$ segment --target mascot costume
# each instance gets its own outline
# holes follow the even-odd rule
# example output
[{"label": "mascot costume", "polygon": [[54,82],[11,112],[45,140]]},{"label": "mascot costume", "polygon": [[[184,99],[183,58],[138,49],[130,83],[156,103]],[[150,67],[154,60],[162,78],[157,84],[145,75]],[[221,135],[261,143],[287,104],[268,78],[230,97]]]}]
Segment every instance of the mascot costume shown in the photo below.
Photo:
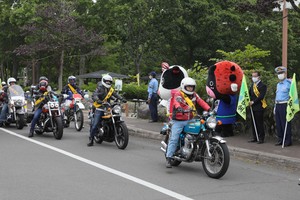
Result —
[{"label": "mascot costume", "polygon": [[188,74],[186,70],[182,67],[178,65],[169,66],[169,64],[165,62],[163,62],[162,64],[161,62],[162,72],[158,90],[158,94],[162,100],[160,104],[167,108],[167,114],[172,113],[172,105],[170,105],[170,97],[171,99],[173,93],[180,88],[181,80],[186,77],[188,77]]},{"label": "mascot costume", "polygon": [[206,85],[206,90],[208,95],[215,99],[219,100],[217,111],[217,120],[221,120],[222,124],[216,128],[216,132],[219,132],[223,138],[224,137],[233,136],[233,130],[232,125],[236,120],[236,112],[238,97],[238,93],[240,89],[242,81],[243,76],[243,72],[239,65],[233,62],[229,61],[222,61],[215,64],[209,68],[208,73],[208,77]]}]

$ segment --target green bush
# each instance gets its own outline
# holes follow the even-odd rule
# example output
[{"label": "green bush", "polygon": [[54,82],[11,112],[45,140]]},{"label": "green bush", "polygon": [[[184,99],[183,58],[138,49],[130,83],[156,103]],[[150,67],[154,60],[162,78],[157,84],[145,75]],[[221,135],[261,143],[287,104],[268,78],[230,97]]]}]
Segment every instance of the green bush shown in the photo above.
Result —
[{"label": "green bush", "polygon": [[124,84],[123,86],[121,94],[127,99],[142,99],[146,100],[147,98],[147,85],[145,84],[141,84],[139,87],[136,82],[132,82],[134,83]]},{"label": "green bush", "polygon": [[97,86],[97,83],[91,82],[90,82],[86,85],[87,84],[82,85],[81,89],[84,90],[91,91],[89,92],[94,92]]}]

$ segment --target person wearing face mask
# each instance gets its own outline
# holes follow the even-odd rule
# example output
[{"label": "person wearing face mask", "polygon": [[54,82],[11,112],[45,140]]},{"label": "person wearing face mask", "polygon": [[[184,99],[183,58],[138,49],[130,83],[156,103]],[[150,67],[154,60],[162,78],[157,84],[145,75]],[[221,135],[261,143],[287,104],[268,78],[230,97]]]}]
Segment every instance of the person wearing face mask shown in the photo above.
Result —
[{"label": "person wearing face mask", "polygon": [[[279,82],[277,85],[275,101],[275,107],[274,109],[275,113],[276,127],[278,139],[276,144],[274,145],[278,146],[284,144],[284,146],[291,146],[292,144],[291,122],[287,123],[286,118],[286,113],[287,105],[289,98],[289,92],[291,84],[291,80],[287,79],[287,68],[282,66],[280,66],[275,68],[275,71],[279,80]],[[284,140],[283,142],[285,129],[286,129],[286,133],[285,142]]]},{"label": "person wearing face mask", "polygon": [[249,105],[251,110],[252,128],[252,139],[248,142],[256,142],[260,144],[264,143],[265,136],[264,125],[264,111],[267,106],[266,102],[265,97],[267,91],[267,87],[261,80],[260,76],[260,72],[256,71],[255,70],[252,74],[252,85],[251,85],[249,90],[250,100]]}]

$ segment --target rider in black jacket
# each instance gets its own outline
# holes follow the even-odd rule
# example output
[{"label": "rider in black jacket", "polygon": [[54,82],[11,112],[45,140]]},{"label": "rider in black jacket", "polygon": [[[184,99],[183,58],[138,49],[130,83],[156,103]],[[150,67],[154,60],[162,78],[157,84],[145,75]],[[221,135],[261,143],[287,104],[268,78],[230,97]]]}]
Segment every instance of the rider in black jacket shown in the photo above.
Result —
[{"label": "rider in black jacket", "polygon": [[46,102],[42,101],[39,103],[38,104],[38,99],[41,99],[44,93],[48,91],[51,91],[51,87],[48,84],[48,80],[45,76],[41,76],[39,79],[39,83],[35,88],[33,91],[33,94],[35,98],[37,101],[35,101],[35,109],[33,118],[31,122],[30,132],[29,133],[28,137],[33,137],[34,135],[34,128],[42,112],[42,108]]},{"label": "rider in black jacket", "polygon": [[103,75],[101,82],[102,83],[98,82],[97,87],[92,96],[93,104],[94,110],[95,108],[94,118],[92,122],[92,124],[90,128],[90,134],[88,146],[93,146],[93,142],[95,134],[97,130],[98,124],[100,124],[101,126],[102,117],[104,114],[103,107],[104,109],[103,102],[109,102],[112,96],[120,100],[125,103],[127,101],[117,94],[111,86],[113,81],[112,77],[109,75]]}]

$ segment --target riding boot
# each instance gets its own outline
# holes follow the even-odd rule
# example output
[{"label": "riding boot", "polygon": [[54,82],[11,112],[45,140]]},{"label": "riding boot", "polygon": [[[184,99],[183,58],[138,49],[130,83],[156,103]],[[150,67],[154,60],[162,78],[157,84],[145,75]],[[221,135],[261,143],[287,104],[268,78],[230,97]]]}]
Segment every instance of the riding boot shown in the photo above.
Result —
[{"label": "riding boot", "polygon": [[172,168],[171,162],[171,158],[166,158],[166,168]]},{"label": "riding boot", "polygon": [[34,134],[33,130],[30,130],[28,137],[33,137],[34,135]]},{"label": "riding boot", "polygon": [[93,146],[94,142],[93,143],[93,138],[90,138],[89,141],[90,142],[86,145],[89,146]]}]

